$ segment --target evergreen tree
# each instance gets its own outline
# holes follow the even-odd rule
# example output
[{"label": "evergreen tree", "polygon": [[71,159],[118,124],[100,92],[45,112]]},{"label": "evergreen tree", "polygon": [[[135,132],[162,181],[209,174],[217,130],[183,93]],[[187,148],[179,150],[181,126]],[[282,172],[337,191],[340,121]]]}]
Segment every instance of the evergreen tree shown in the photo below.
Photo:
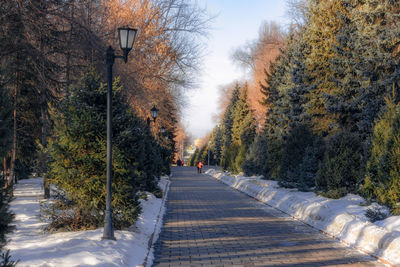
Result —
[{"label": "evergreen tree", "polygon": [[292,86],[288,93],[289,99],[289,107],[288,116],[290,128],[300,125],[310,124],[311,120],[310,116],[307,112],[307,108],[310,104],[310,100],[308,96],[309,93],[315,86],[311,84],[311,80],[306,71],[306,57],[310,49],[309,47],[302,37],[304,33],[304,27],[299,30],[292,32],[289,36],[287,42],[287,54],[290,60],[290,69],[289,69]]},{"label": "evergreen tree", "polygon": [[337,1],[323,0],[313,0],[308,2],[308,8],[307,23],[303,37],[307,45],[310,49],[306,56],[305,64],[306,68],[306,74],[308,75],[313,86],[308,95],[310,102],[306,110],[310,114],[314,131],[322,136],[335,131],[337,127],[335,124],[335,116],[327,111],[325,94],[333,95],[337,89],[334,83],[330,78],[334,76],[331,59],[335,56],[334,45],[337,45],[336,36],[341,26],[338,16],[338,12],[344,8],[342,0]]},{"label": "evergreen tree", "polygon": [[7,242],[6,235],[13,231],[14,227],[9,224],[14,220],[14,215],[9,210],[9,203],[10,199],[7,192],[3,189],[5,184],[3,179],[0,179],[0,185],[1,189],[0,196],[0,266],[8,267],[12,267],[16,265],[16,262],[10,260],[9,250],[4,252],[3,249]]},{"label": "evergreen tree", "polygon": [[210,165],[212,162],[212,160],[211,160],[213,156],[212,151],[209,151],[209,145],[208,143],[203,147],[203,151],[200,157],[200,160],[205,164],[203,165],[208,165],[208,155],[210,155]]},{"label": "evergreen tree", "polygon": [[380,203],[388,206],[394,214],[400,214],[400,207],[398,204],[400,201],[400,156],[399,152],[400,146],[400,103],[395,103],[393,98],[388,98],[386,101],[387,110],[375,124],[372,145],[371,156],[367,165],[367,174],[362,186],[361,187],[361,192],[367,197]]},{"label": "evergreen tree", "polygon": [[228,151],[230,148],[232,141],[232,131],[234,116],[234,111],[236,104],[236,103],[239,99],[240,95],[240,88],[238,84],[236,84],[231,96],[229,104],[224,113],[224,114],[221,125],[222,129],[222,135],[223,133],[222,140],[223,142],[221,156],[221,166],[223,169],[227,169],[230,164],[229,163],[230,159],[228,156]]},{"label": "evergreen tree", "polygon": [[[32,165],[37,138],[43,143],[49,131],[48,112],[48,106],[56,104],[55,95],[59,93],[58,89],[61,83],[59,72],[61,67],[58,63],[61,49],[59,49],[61,33],[57,24],[54,10],[61,7],[61,3],[55,0],[27,1],[15,1],[5,0],[0,11],[5,13],[0,21],[2,28],[0,40],[2,59],[6,64],[7,74],[7,86],[15,104],[15,120],[18,127],[14,127],[17,141],[13,148],[14,153],[12,162],[16,160],[27,165]],[[41,124],[39,128],[36,120],[40,118]],[[33,118],[35,123],[28,121]],[[27,149],[29,153],[22,153]],[[21,137],[16,136],[21,133]]]},{"label": "evergreen tree", "polygon": [[197,158],[199,153],[199,148],[198,150],[197,146],[194,152],[189,158],[187,164],[189,166],[195,166],[197,164],[196,159]]},{"label": "evergreen tree", "polygon": [[[2,253],[2,249],[6,243],[6,234],[10,233],[14,229],[10,224],[15,216],[9,211],[9,207],[8,203],[10,199],[9,196],[9,190],[6,189],[6,169],[4,169],[3,174],[0,178],[0,266],[14,266],[13,262],[10,262],[8,258],[8,252],[5,254]],[[0,83],[0,152],[0,158],[5,157],[11,147],[12,141],[12,104],[4,87]]]},{"label": "evergreen tree", "polygon": [[[289,109],[288,113],[289,125],[288,135],[285,139],[280,171],[279,172],[279,180],[281,185],[288,187],[295,187],[303,189],[314,185],[316,179],[310,179],[316,176],[310,176],[310,171],[315,170],[315,175],[317,170],[318,162],[315,163],[314,156],[306,152],[313,151],[313,144],[316,138],[312,130],[310,116],[306,111],[307,106],[309,102],[308,94],[313,87],[310,83],[310,79],[306,72],[306,54],[309,49],[307,44],[302,37],[304,33],[304,27],[298,31],[291,32],[287,40],[286,53],[290,63],[290,69],[289,70],[293,86],[288,94],[289,100]],[[312,162],[317,165],[312,168],[308,167],[308,171],[299,167],[304,162],[310,163]]]},{"label": "evergreen tree", "polygon": [[335,120],[339,128],[352,132],[357,132],[366,135],[362,131],[360,125],[363,115],[363,111],[361,105],[360,96],[362,92],[362,78],[359,64],[364,56],[361,51],[357,41],[360,37],[357,28],[356,22],[352,17],[351,11],[359,6],[358,1],[353,1],[341,0],[343,7],[337,13],[337,20],[341,26],[337,31],[335,44],[332,49],[334,56],[331,60],[332,72],[332,80],[335,84],[336,90],[331,94],[326,95],[326,106],[329,113],[334,115]]},{"label": "evergreen tree", "polygon": [[247,83],[240,91],[240,96],[235,106],[233,114],[232,137],[232,143],[236,143],[240,145],[244,145],[246,147],[250,146],[254,139],[255,135],[255,122],[254,118],[253,113],[248,102],[247,91]]},{"label": "evergreen tree", "polygon": [[393,83],[396,89],[400,88],[400,71],[398,43],[399,43],[400,29],[398,26],[400,22],[399,12],[400,8],[400,4],[398,1],[384,0],[365,0],[361,7],[352,10],[352,17],[357,27],[357,33],[355,40],[357,49],[355,52],[362,56],[356,67],[361,77],[362,87],[362,91],[357,100],[362,111],[362,115],[358,123],[359,131],[372,135],[373,125],[378,116],[384,111],[385,105],[385,97],[391,96]]},{"label": "evergreen tree", "polygon": [[253,142],[256,134],[256,128],[254,116],[253,112],[250,107],[247,96],[247,84],[241,89],[241,94],[235,106],[234,113],[234,119],[232,129],[232,142],[234,150],[232,152],[233,161],[234,165],[229,166],[229,169],[235,172],[241,172],[243,163],[248,149]]},{"label": "evergreen tree", "polygon": [[[68,213],[58,217],[51,226],[57,228],[62,227],[78,229],[99,227],[103,222],[103,212],[105,208],[106,182],[106,89],[101,85],[99,77],[91,70],[83,78],[80,84],[73,89],[69,98],[62,103],[60,112],[55,114],[55,136],[49,143],[49,150],[52,160],[49,166],[52,180],[65,194],[64,204],[68,206],[72,203],[73,214]],[[153,180],[157,174],[143,168],[144,161],[148,160],[147,154],[151,153],[152,146],[147,137],[151,135],[145,123],[134,114],[122,97],[118,83],[114,82],[113,107],[113,198],[112,202],[114,225],[118,229],[132,225],[139,211],[137,191],[153,185],[149,179]],[[154,161],[157,159],[152,159],[153,164],[161,164]]]},{"label": "evergreen tree", "polygon": [[233,117],[231,139],[231,144],[229,148],[225,151],[224,157],[224,161],[225,165],[223,167],[228,170],[237,173],[242,171],[242,165],[244,161],[246,153],[249,147],[253,141],[255,136],[255,120],[247,98],[247,85],[240,89],[240,95],[233,108],[233,112],[231,113]]},{"label": "evergreen tree", "polygon": [[264,166],[262,171],[264,176],[268,179],[277,179],[281,164],[283,152],[284,138],[287,136],[289,128],[289,121],[290,101],[288,92],[293,86],[290,73],[290,69],[289,58],[286,52],[282,50],[281,54],[270,67],[269,73],[265,71],[265,84],[260,84],[263,97],[262,104],[267,107],[266,117],[263,131],[267,139],[267,152]]},{"label": "evergreen tree", "polygon": [[207,145],[204,145],[199,151],[196,158],[194,164],[196,165],[198,162],[203,161],[201,162],[205,163],[207,152]]},{"label": "evergreen tree", "polygon": [[215,165],[219,165],[221,161],[222,143],[222,138],[223,136],[221,127],[218,125],[214,127],[214,128],[210,138],[210,149],[213,156],[214,157],[211,157],[212,160],[210,164]]},{"label": "evergreen tree", "polygon": [[9,260],[7,251],[4,255],[2,249],[7,243],[6,235],[12,232],[15,227],[10,225],[14,218],[14,214],[9,211],[9,200],[10,202],[9,190],[4,189],[5,185],[5,181],[0,176],[0,266],[14,266],[13,262]]}]

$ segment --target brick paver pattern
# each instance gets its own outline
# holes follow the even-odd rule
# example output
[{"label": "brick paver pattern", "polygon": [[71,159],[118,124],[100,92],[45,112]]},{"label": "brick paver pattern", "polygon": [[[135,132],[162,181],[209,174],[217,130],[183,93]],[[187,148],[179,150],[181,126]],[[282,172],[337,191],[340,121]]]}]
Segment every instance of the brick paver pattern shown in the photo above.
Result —
[{"label": "brick paver pattern", "polygon": [[173,171],[167,202],[167,210],[164,218],[162,230],[154,247],[155,258],[153,266],[384,266],[371,257],[347,247],[338,241],[325,235],[311,227],[292,219],[288,216],[237,191],[204,174],[198,175],[195,169],[190,167],[175,167]]}]

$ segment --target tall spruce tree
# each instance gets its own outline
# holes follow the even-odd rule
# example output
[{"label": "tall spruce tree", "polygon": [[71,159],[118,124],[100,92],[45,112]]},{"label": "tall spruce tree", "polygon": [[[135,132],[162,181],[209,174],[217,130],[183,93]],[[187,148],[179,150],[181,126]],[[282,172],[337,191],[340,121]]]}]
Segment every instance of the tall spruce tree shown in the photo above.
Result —
[{"label": "tall spruce tree", "polygon": [[307,110],[311,117],[313,128],[316,133],[323,135],[334,132],[337,128],[335,121],[335,116],[327,111],[325,94],[334,94],[337,88],[331,78],[333,75],[333,71],[331,59],[334,57],[334,45],[337,45],[336,35],[341,27],[340,21],[337,13],[343,9],[343,1],[317,0],[313,0],[308,2],[308,12],[307,23],[303,37],[307,45],[310,49],[305,61],[306,65],[306,73],[309,77],[312,85],[314,85],[309,92],[309,104]]},{"label": "tall spruce tree", "polygon": [[399,17],[400,4],[398,1],[384,0],[365,0],[361,7],[352,10],[352,17],[356,24],[358,33],[355,40],[358,51],[355,52],[362,56],[360,61],[356,66],[359,73],[361,73],[362,91],[359,97],[360,107],[362,111],[362,116],[358,123],[359,130],[372,136],[373,125],[375,120],[384,111],[385,103],[385,97],[389,97],[394,83],[396,91],[400,87],[400,74],[399,53],[398,44],[400,40],[400,15]]},{"label": "tall spruce tree", "polygon": [[281,53],[276,60],[270,67],[269,72],[265,71],[266,76],[264,80],[265,84],[260,84],[263,97],[262,103],[267,109],[263,132],[266,136],[267,142],[267,151],[263,173],[264,176],[269,179],[277,179],[281,164],[283,151],[284,139],[287,136],[289,128],[289,110],[290,101],[288,93],[293,86],[290,73],[290,60],[285,50],[282,50]]},{"label": "tall spruce tree", "polygon": [[[303,189],[314,185],[315,181],[309,173],[311,169],[307,170],[307,175],[303,173],[305,169],[300,168],[304,161],[309,162],[314,161],[310,158],[315,156],[305,153],[312,149],[314,141],[316,137],[312,130],[310,116],[306,111],[307,106],[309,102],[308,94],[313,87],[310,83],[310,79],[306,72],[305,59],[306,61],[306,55],[310,49],[302,37],[304,33],[304,28],[291,33],[288,38],[286,48],[286,54],[289,58],[290,66],[289,70],[293,85],[288,94],[289,100],[289,110],[288,114],[289,122],[289,128],[287,138],[285,139],[282,158],[281,167],[279,174],[279,180],[281,185],[289,187],[297,187]],[[310,178],[312,180],[304,180]]]},{"label": "tall spruce tree", "polygon": [[198,156],[199,152],[199,148],[196,147],[196,148],[193,154],[190,156],[186,165],[189,166],[195,166],[197,164],[196,159]]},{"label": "tall spruce tree", "polygon": [[240,88],[238,84],[236,84],[231,96],[230,101],[227,108],[226,109],[221,124],[223,137],[222,138],[223,143],[222,147],[221,160],[221,166],[223,169],[227,169],[230,164],[229,162],[231,158],[228,154],[230,153],[229,150],[231,146],[232,140],[232,131],[234,116],[234,111],[236,104],[236,103],[239,99],[240,95]]},{"label": "tall spruce tree", "polygon": [[[5,0],[2,4],[2,11],[4,15],[0,21],[2,32],[0,39],[2,65],[6,65],[7,87],[13,102],[13,143],[10,156],[10,176],[19,177],[23,175],[22,171],[31,168],[34,164],[37,149],[36,140],[44,140],[43,131],[47,132],[47,109],[50,99],[54,96],[51,90],[43,91],[47,88],[56,88],[56,65],[50,59],[55,60],[53,47],[45,49],[45,42],[53,43],[50,37],[56,33],[48,27],[51,18],[43,6],[54,5],[54,1],[37,1],[33,3],[24,1],[15,1]],[[37,127],[37,118],[42,118],[42,127]]]},{"label": "tall spruce tree", "polygon": [[362,48],[358,47],[359,43],[356,41],[361,38],[357,29],[356,21],[352,18],[352,10],[359,8],[359,3],[356,1],[341,0],[343,8],[337,11],[337,17],[338,21],[341,26],[337,31],[335,44],[332,49],[334,55],[330,62],[332,67],[332,80],[335,84],[336,90],[331,94],[326,95],[326,106],[329,113],[333,114],[339,128],[352,132],[357,132],[361,134],[359,126],[363,116],[363,111],[361,106],[362,82],[361,72],[359,68],[364,56],[360,51]]},{"label": "tall spruce tree", "polygon": [[253,142],[256,134],[256,128],[254,116],[253,111],[252,111],[248,102],[247,91],[247,83],[241,89],[240,96],[236,104],[233,112],[232,139],[232,143],[229,152],[231,158],[230,163],[231,163],[228,167],[229,170],[237,173],[242,171],[242,165],[245,159],[246,154],[248,149]]},{"label": "tall spruce tree", "polygon": [[222,130],[220,126],[221,125],[218,125],[214,127],[214,128],[210,138],[210,148],[212,152],[213,157],[212,158],[213,160],[211,164],[214,165],[219,165],[221,161],[222,143],[222,136],[223,138]]}]

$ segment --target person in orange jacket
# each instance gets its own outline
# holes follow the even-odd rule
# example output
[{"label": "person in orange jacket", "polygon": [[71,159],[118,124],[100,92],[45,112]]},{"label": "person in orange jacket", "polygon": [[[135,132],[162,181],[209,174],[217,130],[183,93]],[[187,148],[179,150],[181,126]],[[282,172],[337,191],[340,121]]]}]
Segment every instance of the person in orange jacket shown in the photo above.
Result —
[{"label": "person in orange jacket", "polygon": [[199,161],[197,165],[197,169],[198,173],[202,173],[202,168],[204,164],[200,161]]}]

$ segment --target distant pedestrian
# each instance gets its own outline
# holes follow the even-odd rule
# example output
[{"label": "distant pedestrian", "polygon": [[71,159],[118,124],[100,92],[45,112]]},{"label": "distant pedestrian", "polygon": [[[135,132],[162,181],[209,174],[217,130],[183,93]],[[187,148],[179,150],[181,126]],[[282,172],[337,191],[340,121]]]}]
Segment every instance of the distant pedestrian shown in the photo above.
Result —
[{"label": "distant pedestrian", "polygon": [[197,164],[197,169],[198,173],[202,173],[202,168],[204,165],[200,160]]},{"label": "distant pedestrian", "polygon": [[181,161],[181,166],[184,166],[184,160]]},{"label": "distant pedestrian", "polygon": [[178,167],[179,166],[182,166],[182,162],[179,158],[176,163]]}]

